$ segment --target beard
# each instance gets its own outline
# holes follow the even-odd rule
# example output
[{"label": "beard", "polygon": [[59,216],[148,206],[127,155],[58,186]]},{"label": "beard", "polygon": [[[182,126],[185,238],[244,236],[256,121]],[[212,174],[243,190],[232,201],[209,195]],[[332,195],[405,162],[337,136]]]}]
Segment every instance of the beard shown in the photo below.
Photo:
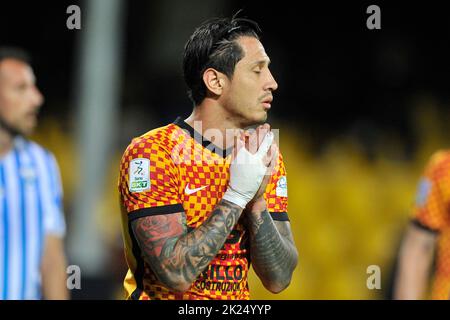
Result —
[{"label": "beard", "polygon": [[268,117],[268,115],[267,111],[259,110],[256,108],[252,109],[254,110],[246,110],[242,111],[238,109],[237,110],[237,111],[234,116],[238,119],[241,128],[245,128],[253,126],[257,126],[265,123]]},{"label": "beard", "polygon": [[268,116],[267,112],[262,111],[265,113],[263,114],[258,114],[261,112],[257,112],[258,115],[256,115],[256,112],[248,115],[247,116],[243,118],[243,126],[245,127],[249,127],[261,125],[265,123],[268,117]]}]

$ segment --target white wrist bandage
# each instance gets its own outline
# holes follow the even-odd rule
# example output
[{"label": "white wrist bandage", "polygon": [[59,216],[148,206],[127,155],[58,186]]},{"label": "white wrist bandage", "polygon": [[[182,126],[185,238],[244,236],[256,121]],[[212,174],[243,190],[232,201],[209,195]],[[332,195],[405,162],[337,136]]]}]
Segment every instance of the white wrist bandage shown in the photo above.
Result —
[{"label": "white wrist bandage", "polygon": [[231,162],[230,169],[230,177],[228,189],[222,198],[233,203],[243,208],[252,200],[258,190],[267,171],[267,167],[263,164],[263,158],[267,153],[272,144],[274,137],[272,132],[267,133],[258,150],[255,154],[250,153],[244,146],[239,150],[235,159]]}]

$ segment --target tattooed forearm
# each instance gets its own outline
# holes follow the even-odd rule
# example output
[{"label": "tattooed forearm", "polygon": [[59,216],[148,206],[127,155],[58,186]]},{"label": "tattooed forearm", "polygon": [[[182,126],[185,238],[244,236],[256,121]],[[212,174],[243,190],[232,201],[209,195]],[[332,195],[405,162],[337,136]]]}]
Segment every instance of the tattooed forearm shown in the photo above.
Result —
[{"label": "tattooed forearm", "polygon": [[258,214],[249,214],[248,219],[248,226],[250,233],[250,251],[254,270],[268,289],[274,292],[278,292],[289,286],[293,271],[297,264],[298,256],[289,226],[288,222],[274,222],[266,210]]},{"label": "tattooed forearm", "polygon": [[222,247],[243,211],[241,207],[225,200],[218,203],[208,219],[199,227],[188,233],[186,223],[186,218],[184,213],[150,216],[138,219],[132,222],[132,227],[139,244],[145,260],[149,263],[160,281],[169,288],[178,291],[186,291],[202,271],[206,268]]}]

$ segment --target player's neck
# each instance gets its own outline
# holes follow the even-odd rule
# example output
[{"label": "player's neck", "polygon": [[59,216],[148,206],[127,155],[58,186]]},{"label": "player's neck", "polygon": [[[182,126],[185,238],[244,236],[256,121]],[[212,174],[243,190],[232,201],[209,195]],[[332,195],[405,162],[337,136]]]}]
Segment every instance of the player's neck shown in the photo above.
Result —
[{"label": "player's neck", "polygon": [[[239,128],[230,116],[229,117],[219,105],[215,104],[202,103],[201,105],[195,107],[192,113],[185,121],[206,139],[214,142],[215,145],[225,149],[233,145],[233,137]],[[222,141],[217,141],[217,137],[222,137]]]},{"label": "player's neck", "polygon": [[7,154],[13,147],[13,137],[10,133],[5,130],[1,128],[0,129],[0,158],[1,158]]}]

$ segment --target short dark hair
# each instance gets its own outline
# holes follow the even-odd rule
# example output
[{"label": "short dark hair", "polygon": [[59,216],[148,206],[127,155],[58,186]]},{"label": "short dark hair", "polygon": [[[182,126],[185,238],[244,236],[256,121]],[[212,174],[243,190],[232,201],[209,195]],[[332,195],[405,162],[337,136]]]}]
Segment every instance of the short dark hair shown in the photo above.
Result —
[{"label": "short dark hair", "polygon": [[183,69],[184,77],[188,90],[189,97],[195,105],[200,104],[206,96],[207,89],[203,81],[203,73],[208,68],[213,68],[225,74],[231,79],[234,72],[235,66],[243,57],[244,53],[241,47],[236,40],[239,36],[251,36],[260,39],[261,30],[256,22],[246,18],[236,18],[240,11],[230,18],[215,18],[208,20],[203,23],[196,29],[187,42],[184,49],[183,62]]},{"label": "short dark hair", "polygon": [[8,46],[0,46],[0,62],[5,59],[13,59],[18,60],[27,64],[31,64],[31,59],[29,54],[24,50],[20,48],[16,47]]}]

